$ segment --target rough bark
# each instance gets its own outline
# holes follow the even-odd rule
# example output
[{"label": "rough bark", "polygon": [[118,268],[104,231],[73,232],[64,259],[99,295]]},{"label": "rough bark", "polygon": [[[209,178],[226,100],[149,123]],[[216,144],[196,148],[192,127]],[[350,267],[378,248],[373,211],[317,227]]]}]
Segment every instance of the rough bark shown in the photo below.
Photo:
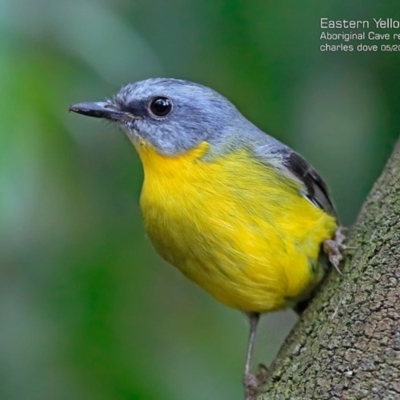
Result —
[{"label": "rough bark", "polygon": [[347,253],[342,267],[343,275],[332,272],[286,341],[271,368],[270,376],[256,400],[276,400],[369,399],[400,399],[400,150],[398,145],[385,169],[370,193],[350,234],[348,244],[357,248]]}]

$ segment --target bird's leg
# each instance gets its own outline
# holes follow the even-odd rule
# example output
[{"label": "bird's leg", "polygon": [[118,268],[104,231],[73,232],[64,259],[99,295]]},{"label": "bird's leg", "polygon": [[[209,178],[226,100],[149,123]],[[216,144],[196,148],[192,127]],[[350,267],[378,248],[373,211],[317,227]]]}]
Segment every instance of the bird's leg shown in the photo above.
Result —
[{"label": "bird's leg", "polygon": [[260,318],[260,314],[255,312],[248,312],[247,315],[249,319],[250,327],[248,344],[246,362],[244,372],[243,384],[245,389],[245,400],[251,400],[257,392],[258,386],[260,382],[258,377],[250,372],[252,356],[253,352],[255,337],[258,323]]},{"label": "bird's leg", "polygon": [[333,239],[326,240],[323,244],[323,248],[324,252],[328,255],[329,260],[333,267],[337,270],[340,275],[341,273],[339,266],[340,262],[343,258],[343,253],[345,250],[354,249],[354,247],[351,247],[344,244],[346,237],[343,232],[346,228],[342,227],[338,227],[336,231]]}]

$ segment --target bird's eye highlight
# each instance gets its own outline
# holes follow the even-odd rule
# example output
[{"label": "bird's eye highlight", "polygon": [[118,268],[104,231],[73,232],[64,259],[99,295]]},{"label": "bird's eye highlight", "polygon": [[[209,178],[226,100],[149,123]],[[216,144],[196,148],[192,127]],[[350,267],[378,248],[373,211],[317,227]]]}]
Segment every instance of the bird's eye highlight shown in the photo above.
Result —
[{"label": "bird's eye highlight", "polygon": [[152,114],[158,117],[162,117],[166,116],[171,112],[172,108],[172,103],[170,99],[166,97],[157,97],[152,100],[151,101],[149,105],[149,109]]}]

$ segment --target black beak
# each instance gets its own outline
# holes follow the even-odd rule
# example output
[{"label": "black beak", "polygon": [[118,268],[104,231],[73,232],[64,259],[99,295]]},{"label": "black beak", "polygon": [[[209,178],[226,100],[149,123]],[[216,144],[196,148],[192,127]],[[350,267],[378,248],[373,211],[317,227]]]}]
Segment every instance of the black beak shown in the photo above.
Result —
[{"label": "black beak", "polygon": [[121,122],[125,122],[130,121],[137,118],[130,113],[121,110],[111,103],[105,102],[87,102],[73,105],[69,107],[69,111],[88,116],[96,118],[101,118],[113,121]]}]

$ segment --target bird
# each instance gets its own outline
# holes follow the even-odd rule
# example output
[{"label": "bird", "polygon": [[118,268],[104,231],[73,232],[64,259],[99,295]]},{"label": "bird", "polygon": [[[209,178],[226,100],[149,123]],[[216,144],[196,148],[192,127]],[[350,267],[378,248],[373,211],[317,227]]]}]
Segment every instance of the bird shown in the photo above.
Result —
[{"label": "bird", "polygon": [[159,255],[223,304],[245,313],[248,317],[250,326],[243,380],[245,399],[251,399],[257,392],[263,375],[251,373],[251,363],[256,331],[261,314],[291,308],[300,312],[326,274],[330,264],[340,272],[339,265],[346,247],[345,238],[326,184],[317,172],[303,157],[286,145],[264,132],[244,117],[229,100],[209,87],[185,80],[170,78],[151,78],[126,85],[115,95],[103,101],[85,102],[70,106],[70,111],[87,116],[111,121],[120,126],[135,147],[143,165],[144,177],[140,201],[146,232]]}]

